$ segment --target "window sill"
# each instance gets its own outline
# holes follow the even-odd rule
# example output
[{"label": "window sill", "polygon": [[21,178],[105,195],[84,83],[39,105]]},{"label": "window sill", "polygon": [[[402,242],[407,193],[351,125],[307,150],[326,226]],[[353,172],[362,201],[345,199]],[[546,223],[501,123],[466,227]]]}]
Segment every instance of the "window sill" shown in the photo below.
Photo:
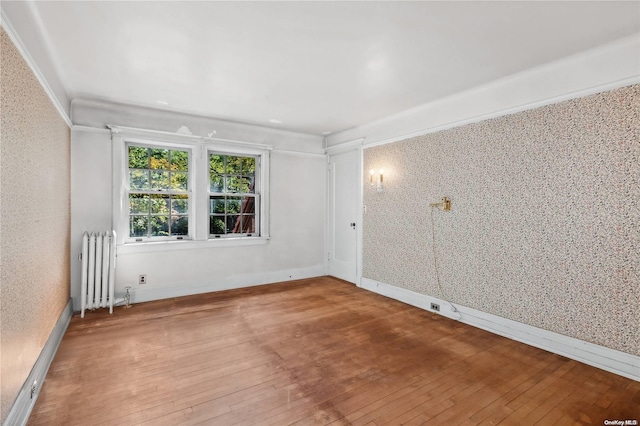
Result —
[{"label": "window sill", "polygon": [[172,251],[192,249],[213,248],[256,245],[263,245],[268,243],[270,237],[254,237],[248,238],[236,238],[212,239],[204,241],[185,240],[175,241],[141,242],[135,242],[122,244],[117,246],[117,253],[122,254],[148,253],[157,252]]}]

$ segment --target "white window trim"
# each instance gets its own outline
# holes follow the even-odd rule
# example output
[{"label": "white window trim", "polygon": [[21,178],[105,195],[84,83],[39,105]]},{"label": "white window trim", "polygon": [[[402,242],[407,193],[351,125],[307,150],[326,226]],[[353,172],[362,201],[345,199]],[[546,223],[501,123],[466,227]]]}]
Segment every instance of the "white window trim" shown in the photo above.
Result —
[{"label": "white window trim", "polygon": [[129,215],[126,204],[123,205],[127,218],[126,229],[122,230],[123,237],[125,243],[148,242],[177,241],[188,240],[193,239],[194,231],[195,227],[193,222],[195,215],[195,203],[193,185],[195,181],[194,164],[194,151],[193,146],[188,145],[156,141],[150,141],[137,138],[124,138],[124,168],[122,176],[123,183],[119,186],[122,188],[122,199],[128,200],[129,188],[128,161],[127,156],[128,150],[128,146],[140,146],[150,148],[159,147],[161,148],[187,150],[189,158],[189,170],[188,177],[189,183],[187,191],[189,198],[189,212],[188,216],[189,224],[188,235],[184,236],[154,237],[140,241],[140,237],[130,237],[128,230],[128,221]]},{"label": "white window trim", "polygon": [[[258,172],[255,177],[258,188],[265,188],[265,183],[268,182],[268,173],[264,172],[265,165],[268,172],[269,155],[264,156],[262,151],[258,150],[244,149],[235,149],[227,147],[223,148],[212,145],[207,145],[205,152],[207,163],[206,176],[207,188],[205,188],[207,195],[207,202],[211,194],[208,187],[209,179],[209,169],[208,167],[209,155],[216,153],[226,155],[235,155],[242,156],[242,155],[259,157],[259,165]],[[269,223],[264,220],[266,215],[268,215],[268,210],[264,208],[263,198],[265,198],[264,190],[261,192],[256,192],[255,196],[258,201],[259,211],[259,222],[257,225],[257,231],[262,237],[264,228]],[[221,237],[211,239],[216,241],[221,240],[244,238],[244,239],[261,238],[253,236],[247,237],[219,236]],[[209,228],[208,224],[209,218],[207,214],[207,237],[211,237],[208,232]]]},{"label": "white window trim", "polygon": [[[271,146],[223,139],[203,137],[109,125],[112,136],[112,166],[113,228],[117,234],[117,244],[121,253],[166,251],[184,249],[265,244],[270,239],[269,228],[269,171]],[[127,176],[128,167],[127,144],[136,144],[186,149],[190,152],[189,176],[190,182],[189,192],[190,198],[189,227],[189,236],[179,240],[175,237],[161,241],[153,239],[141,242],[129,237],[129,220],[128,203],[126,198],[128,181]],[[241,155],[252,155],[260,157],[259,182],[261,186],[259,209],[260,215],[259,231],[261,236],[214,238],[209,238],[209,177],[208,156],[209,152],[222,152]]]}]

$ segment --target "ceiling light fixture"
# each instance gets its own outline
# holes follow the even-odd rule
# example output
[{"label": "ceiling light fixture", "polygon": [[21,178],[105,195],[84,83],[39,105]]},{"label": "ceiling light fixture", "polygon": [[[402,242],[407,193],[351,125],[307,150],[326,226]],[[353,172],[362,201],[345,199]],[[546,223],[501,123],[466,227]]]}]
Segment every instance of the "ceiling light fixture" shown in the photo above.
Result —
[{"label": "ceiling light fixture", "polygon": [[282,122],[282,121],[275,119],[269,119],[269,122],[275,124],[281,124]]},{"label": "ceiling light fixture", "polygon": [[158,104],[163,105],[168,105],[169,103],[167,101],[159,100],[155,102]]}]

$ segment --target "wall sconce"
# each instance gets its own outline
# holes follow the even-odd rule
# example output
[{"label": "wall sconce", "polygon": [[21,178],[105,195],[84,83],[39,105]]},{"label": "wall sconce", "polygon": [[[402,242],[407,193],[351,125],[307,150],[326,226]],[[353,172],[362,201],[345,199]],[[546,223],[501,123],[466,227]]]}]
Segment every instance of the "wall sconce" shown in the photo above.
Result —
[{"label": "wall sconce", "polygon": [[374,169],[370,169],[370,184],[371,188],[376,188],[377,192],[383,192],[383,180],[384,170],[379,168],[379,172],[377,177]]}]

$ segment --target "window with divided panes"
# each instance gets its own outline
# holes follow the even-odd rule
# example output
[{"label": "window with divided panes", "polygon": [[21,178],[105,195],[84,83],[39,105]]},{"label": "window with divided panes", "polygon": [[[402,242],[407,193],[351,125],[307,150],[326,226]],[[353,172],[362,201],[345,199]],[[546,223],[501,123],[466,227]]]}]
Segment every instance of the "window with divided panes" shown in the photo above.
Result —
[{"label": "window with divided panes", "polygon": [[258,214],[259,210],[258,205],[259,197],[256,193],[256,170],[259,165],[259,156],[243,156],[220,153],[209,153],[209,234],[214,238],[238,236],[258,236],[257,224],[259,224]]},{"label": "window with divided panes", "polygon": [[129,144],[128,149],[128,175],[129,183],[128,187],[129,209],[129,237],[138,239],[149,238],[167,238],[174,237],[181,239],[189,234],[189,151],[185,150],[142,146]]}]

